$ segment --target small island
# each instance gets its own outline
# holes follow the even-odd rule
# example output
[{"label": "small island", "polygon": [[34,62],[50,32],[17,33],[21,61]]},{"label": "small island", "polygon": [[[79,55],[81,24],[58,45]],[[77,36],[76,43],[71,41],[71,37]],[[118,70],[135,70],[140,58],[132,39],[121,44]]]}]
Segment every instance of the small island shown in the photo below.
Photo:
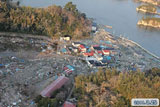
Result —
[{"label": "small island", "polygon": [[146,18],[142,18],[142,19],[138,21],[137,25],[142,26],[155,28],[160,29],[160,18],[153,18],[155,17],[149,18],[150,17]]},{"label": "small island", "polygon": [[137,2],[142,2],[154,5],[156,6],[160,6],[160,1],[158,0],[134,0]]},{"label": "small island", "polygon": [[159,14],[157,12],[157,8],[155,6],[151,5],[142,5],[138,7],[137,6],[136,11],[139,12],[152,14]]}]

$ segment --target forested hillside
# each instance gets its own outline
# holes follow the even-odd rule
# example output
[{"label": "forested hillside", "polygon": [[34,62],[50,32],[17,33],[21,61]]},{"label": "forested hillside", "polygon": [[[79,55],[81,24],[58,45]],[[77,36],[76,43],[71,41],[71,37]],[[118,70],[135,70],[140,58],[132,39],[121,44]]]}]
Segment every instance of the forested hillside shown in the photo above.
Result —
[{"label": "forested hillside", "polygon": [[78,107],[110,107],[131,107],[130,102],[132,98],[159,98],[160,100],[160,69],[154,68],[153,69],[145,72],[136,71],[136,72],[130,71],[132,72],[118,72],[115,70],[98,70],[100,71],[87,76],[85,75],[81,75],[75,78],[75,90],[73,96],[77,98],[78,100]]},{"label": "forested hillside", "polygon": [[76,38],[79,37],[87,36],[89,34],[91,22],[87,19],[85,14],[83,13],[81,13],[77,10],[76,5],[73,5],[72,2],[67,3],[63,8],[59,6],[55,6],[55,5],[45,8],[39,8],[25,7],[21,7],[17,5],[14,5],[10,2],[3,1],[1,0],[0,3],[0,31],[5,31],[20,32],[25,33],[40,34],[49,36],[53,37],[54,36],[61,36],[67,34],[68,34]]}]

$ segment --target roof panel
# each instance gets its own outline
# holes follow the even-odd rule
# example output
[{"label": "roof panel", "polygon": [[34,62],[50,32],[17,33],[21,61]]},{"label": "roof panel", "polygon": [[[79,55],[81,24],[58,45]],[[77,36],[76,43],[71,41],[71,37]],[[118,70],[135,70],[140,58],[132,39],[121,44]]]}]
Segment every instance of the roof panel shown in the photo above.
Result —
[{"label": "roof panel", "polygon": [[51,95],[53,92],[54,91],[62,87],[62,86],[70,79],[64,76],[59,76],[61,77],[57,77],[59,78],[54,81],[41,92],[41,96],[46,97],[51,97]]},{"label": "roof panel", "polygon": [[73,103],[66,101],[65,102],[63,106],[64,107],[76,107]]}]

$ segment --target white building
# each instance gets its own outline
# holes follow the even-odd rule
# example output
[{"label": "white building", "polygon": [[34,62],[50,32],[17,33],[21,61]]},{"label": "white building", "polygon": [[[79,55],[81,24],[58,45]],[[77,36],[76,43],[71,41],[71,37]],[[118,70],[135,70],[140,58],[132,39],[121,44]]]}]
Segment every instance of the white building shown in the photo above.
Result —
[{"label": "white building", "polygon": [[77,47],[79,47],[81,43],[79,42],[74,42],[73,41],[72,46]]},{"label": "white building", "polygon": [[98,54],[94,54],[94,57],[99,61],[103,59],[103,57],[102,56]]}]

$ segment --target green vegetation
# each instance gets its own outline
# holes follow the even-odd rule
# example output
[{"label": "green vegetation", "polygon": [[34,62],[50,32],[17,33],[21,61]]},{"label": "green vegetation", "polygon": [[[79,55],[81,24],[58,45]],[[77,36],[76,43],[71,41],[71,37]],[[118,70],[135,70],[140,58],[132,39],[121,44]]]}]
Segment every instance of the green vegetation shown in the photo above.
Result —
[{"label": "green vegetation", "polygon": [[76,5],[73,5],[72,2],[67,3],[64,8],[63,8],[59,6],[51,6],[47,8],[40,8],[24,7],[20,7],[18,6],[14,7],[9,3],[0,1],[0,31],[7,31],[27,33],[38,34],[46,35],[52,37],[62,36],[63,35],[68,34],[72,36],[75,38],[81,37],[88,36],[88,35],[90,31],[90,27],[89,27],[91,24],[89,20],[87,19],[85,14],[83,13],[81,13],[77,10]]},{"label": "green vegetation", "polygon": [[98,70],[100,71],[94,74],[93,72],[92,74],[87,76],[85,75],[81,75],[76,77],[75,80],[75,88],[74,92],[73,97],[76,97],[78,100],[78,107],[105,107],[109,106],[114,107],[131,107],[130,102],[132,98],[159,98],[160,100],[160,69],[154,68],[145,72],[136,71],[136,72],[131,71],[129,72],[118,72],[114,69],[110,70]]},{"label": "green vegetation", "polygon": [[49,107],[47,106],[52,107],[57,107],[61,106],[64,102],[67,96],[67,90],[66,92],[67,89],[63,87],[60,89],[58,89],[52,93],[52,97],[50,98],[45,98],[40,95],[36,97],[34,101],[36,102],[37,106],[38,107]]},{"label": "green vegetation", "polygon": [[138,7],[137,10],[137,11],[141,11],[147,13],[153,13],[153,14],[157,13],[157,8],[152,5],[142,5]]},{"label": "green vegetation", "polygon": [[48,98],[44,98],[40,96],[36,96],[38,97],[35,99],[36,104],[37,102],[37,107],[49,107],[47,106],[53,107],[57,107],[58,103],[58,102],[56,98],[52,99]]}]

